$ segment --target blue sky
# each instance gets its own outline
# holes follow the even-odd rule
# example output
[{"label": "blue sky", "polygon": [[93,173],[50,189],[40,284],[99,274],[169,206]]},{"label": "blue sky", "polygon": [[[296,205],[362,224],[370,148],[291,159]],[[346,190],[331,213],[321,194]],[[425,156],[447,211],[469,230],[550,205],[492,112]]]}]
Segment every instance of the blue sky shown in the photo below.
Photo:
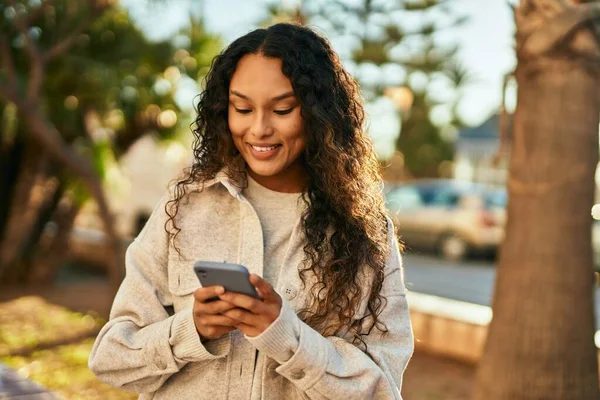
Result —
[{"label": "blue sky", "polygon": [[[459,58],[476,78],[476,82],[465,89],[459,108],[460,115],[470,124],[479,124],[498,108],[501,100],[501,91],[503,75],[514,67],[515,61],[513,46],[514,22],[506,0],[454,0],[452,5],[460,13],[471,18],[464,26],[456,30],[450,38],[460,45]],[[175,2],[169,2],[169,6],[160,5],[148,6],[147,0],[121,0],[121,4],[128,8],[138,23],[151,38],[166,38],[187,22],[190,10],[204,16],[208,29],[221,35],[227,43],[255,28],[266,14],[266,4],[275,2],[272,0],[179,0]],[[380,137],[379,147],[386,148],[392,143],[394,138],[381,132],[397,131],[396,127],[398,123],[390,113],[389,104],[381,103],[369,109],[373,112],[378,111],[378,115],[371,118],[371,133],[375,138]],[[337,51],[343,54],[346,49],[334,42]],[[293,3],[299,0],[282,0],[283,3]]]}]

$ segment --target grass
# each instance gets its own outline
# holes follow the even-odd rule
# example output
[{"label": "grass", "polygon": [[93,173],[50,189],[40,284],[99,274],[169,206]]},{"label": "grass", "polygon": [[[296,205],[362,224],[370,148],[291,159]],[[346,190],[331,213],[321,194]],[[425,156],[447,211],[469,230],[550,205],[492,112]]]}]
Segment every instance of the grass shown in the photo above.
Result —
[{"label": "grass", "polygon": [[28,296],[5,303],[0,304],[0,357],[16,354],[26,354],[37,348],[49,346],[63,342],[68,342],[78,337],[89,336],[98,331],[104,322],[101,318],[91,315],[72,312],[64,308],[50,304],[38,297]]},{"label": "grass", "polygon": [[64,308],[50,304],[37,297],[24,297],[5,303],[0,303],[0,361],[17,371],[20,375],[41,385],[65,399],[136,399],[138,395],[113,388],[100,382],[87,367],[88,358],[94,342],[94,337],[105,321],[97,316],[72,312]]},{"label": "grass", "polygon": [[138,395],[113,388],[99,381],[87,367],[87,361],[94,342],[93,337],[74,344],[61,346],[52,349],[37,351],[27,356],[5,357],[1,359],[5,364],[14,369],[21,375],[43,386],[63,398],[76,400],[91,399],[137,399]]}]

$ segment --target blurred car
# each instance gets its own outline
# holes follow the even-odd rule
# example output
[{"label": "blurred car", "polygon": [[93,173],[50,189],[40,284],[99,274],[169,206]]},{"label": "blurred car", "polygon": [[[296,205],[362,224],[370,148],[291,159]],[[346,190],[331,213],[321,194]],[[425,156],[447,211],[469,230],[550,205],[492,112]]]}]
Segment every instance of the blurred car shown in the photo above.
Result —
[{"label": "blurred car", "polygon": [[462,259],[473,252],[494,252],[504,238],[504,227],[506,219],[506,208],[507,194],[505,188],[493,187],[475,183],[438,179],[440,180],[424,180],[396,185],[386,185],[384,190],[386,199],[386,205],[391,217],[398,228],[400,239],[409,247],[438,251],[444,258],[455,261]]}]

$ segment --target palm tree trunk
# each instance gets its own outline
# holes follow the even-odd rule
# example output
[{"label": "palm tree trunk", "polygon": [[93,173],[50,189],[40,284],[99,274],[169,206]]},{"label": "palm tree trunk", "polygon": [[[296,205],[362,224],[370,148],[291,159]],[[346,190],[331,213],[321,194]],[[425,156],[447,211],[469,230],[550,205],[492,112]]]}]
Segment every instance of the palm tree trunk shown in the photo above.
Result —
[{"label": "palm tree trunk", "polygon": [[586,64],[584,58],[558,57],[555,52],[554,57],[519,58],[516,76],[518,87],[518,102],[515,116],[509,184],[508,220],[505,241],[500,252],[493,306],[494,315],[484,353],[478,369],[475,399],[496,400],[599,399],[597,350],[594,343],[595,321],[593,303],[593,262],[591,243],[591,209],[594,199],[594,177],[598,159],[598,134],[600,103],[600,78],[598,67]]}]

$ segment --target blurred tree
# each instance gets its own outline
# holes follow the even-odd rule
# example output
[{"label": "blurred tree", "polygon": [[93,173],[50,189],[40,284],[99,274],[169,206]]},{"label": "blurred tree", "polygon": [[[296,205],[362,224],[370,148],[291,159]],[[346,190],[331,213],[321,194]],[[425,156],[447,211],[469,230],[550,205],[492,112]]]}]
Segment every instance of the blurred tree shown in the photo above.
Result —
[{"label": "blurred tree", "polygon": [[218,38],[203,33],[203,25],[196,21],[180,35],[188,39],[178,48],[171,42],[149,42],[131,22],[127,13],[111,1],[91,0],[80,2],[64,0],[47,0],[42,2],[12,1],[0,6],[0,53],[2,57],[0,80],[0,116],[5,127],[0,137],[0,192],[9,194],[0,198],[0,282],[43,281],[52,278],[65,255],[73,222],[82,204],[91,194],[97,202],[113,248],[110,264],[114,283],[119,282],[121,257],[101,183],[109,184],[115,173],[117,159],[140,137],[151,132],[169,138],[177,129],[181,111],[173,99],[174,90],[183,73],[197,79],[205,69],[219,44]]},{"label": "blurred tree", "polygon": [[479,365],[475,398],[483,400],[520,399],[599,399],[597,350],[595,344],[594,287],[590,212],[594,199],[594,178],[598,160],[598,134],[600,103],[600,51],[597,24],[600,8],[598,1],[584,3],[576,0],[522,0],[515,10],[517,67],[515,71],[518,99],[514,122],[509,179],[508,221],[505,241],[501,249],[493,303],[493,316],[483,357]]},{"label": "blurred tree", "polygon": [[412,175],[417,178],[428,177],[435,177],[439,176],[439,166],[445,161],[453,160],[454,150],[453,143],[442,137],[440,127],[433,124],[430,118],[431,106],[433,105],[428,100],[426,94],[421,92],[414,95],[414,101],[411,107],[410,114],[402,121],[402,133],[397,137],[396,145],[404,157],[404,163]]},{"label": "blurred tree", "polygon": [[[433,87],[442,84],[455,97],[450,105],[451,119],[445,122],[446,127],[455,130],[463,125],[456,112],[456,106],[461,97],[457,95],[462,87],[470,83],[471,77],[465,68],[455,62],[456,46],[438,44],[436,39],[444,31],[464,23],[465,17],[456,16],[445,0],[400,0],[383,2],[370,0],[363,0],[352,4],[341,1],[334,1],[322,3],[307,1],[307,10],[311,10],[310,4],[318,3],[315,14],[329,22],[337,33],[350,39],[356,45],[351,55],[363,94],[368,101],[385,94],[390,81],[396,81],[395,87],[402,86],[410,88],[412,103],[399,104],[402,127],[396,142],[396,148],[404,154],[405,165],[413,177],[434,177],[439,175],[439,167],[442,162],[452,160],[454,149],[450,139],[441,135],[441,125],[432,123],[431,114],[433,107],[446,103],[449,99],[440,99]],[[383,79],[370,79],[362,71],[368,70],[373,75],[374,66],[379,68],[380,77],[386,72],[399,73],[392,67],[401,66],[406,74],[406,78],[388,76]],[[394,99],[402,103],[407,99]],[[407,21],[411,22],[412,28],[408,27]]]},{"label": "blurred tree", "polygon": [[[405,163],[414,177],[436,177],[441,175],[441,168],[445,163],[454,159],[454,146],[453,139],[456,134],[465,124],[458,112],[458,106],[461,100],[464,88],[472,84],[476,80],[471,72],[461,64],[456,61],[453,54],[449,59],[437,60],[439,70],[432,74],[433,78],[442,78],[451,93],[451,98],[444,101],[438,100],[428,94],[433,91],[426,87],[422,90],[413,89],[414,95],[411,108],[408,112],[403,114],[402,130],[396,141],[396,146],[404,156]],[[434,124],[431,117],[433,109],[439,107],[447,107],[450,117],[444,124]],[[446,178],[450,171],[446,171]]]},{"label": "blurred tree", "polygon": [[284,4],[267,4],[267,17],[259,24],[263,27],[267,27],[274,24],[288,22],[294,22],[305,26],[309,21],[309,15],[303,11],[300,1],[296,6],[287,6]]}]

